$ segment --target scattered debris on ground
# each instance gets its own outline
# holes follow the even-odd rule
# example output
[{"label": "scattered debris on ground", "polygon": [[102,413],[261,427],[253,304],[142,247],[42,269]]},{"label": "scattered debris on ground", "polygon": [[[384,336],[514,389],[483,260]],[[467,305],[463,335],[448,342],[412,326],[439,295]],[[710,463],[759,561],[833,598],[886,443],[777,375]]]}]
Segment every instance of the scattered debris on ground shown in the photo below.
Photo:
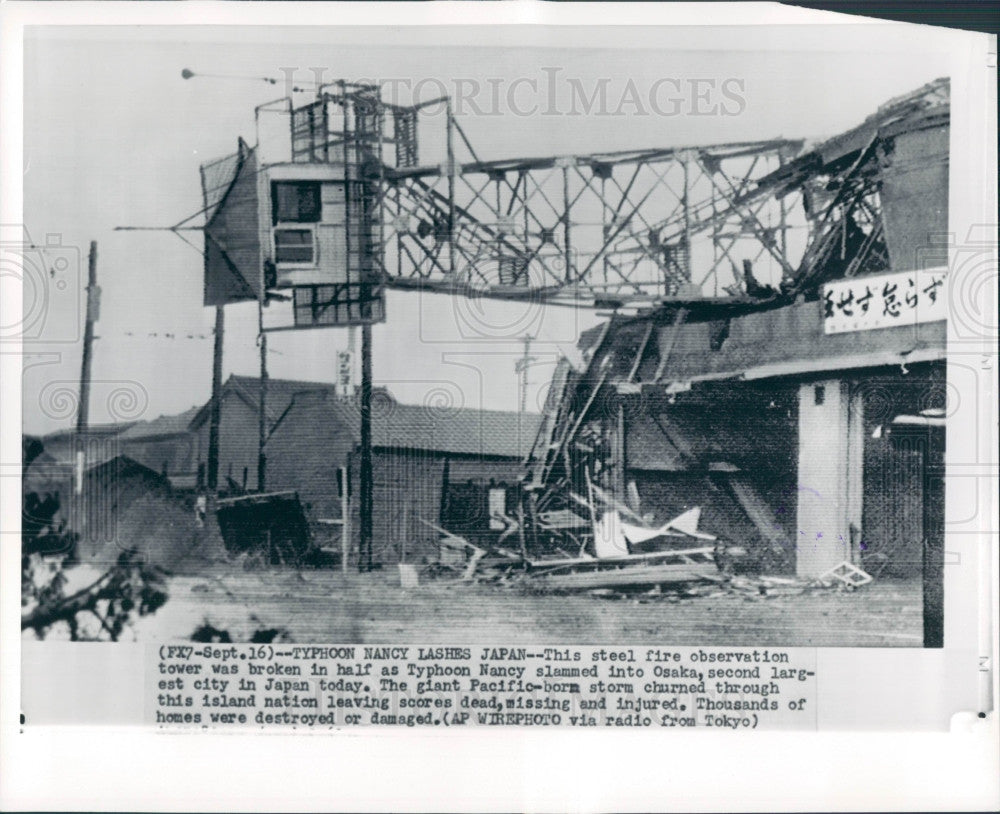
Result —
[{"label": "scattered debris on ground", "polygon": [[[529,556],[500,546],[484,548],[428,520],[420,521],[440,534],[441,560],[423,569],[428,578],[457,578],[458,582],[480,582],[515,588],[527,594],[582,593],[605,599],[631,598],[642,603],[659,599],[672,602],[688,598],[733,595],[752,600],[794,596],[810,591],[835,589],[853,590],[872,581],[872,576],[846,561],[814,580],[780,576],[735,574],[731,565],[745,553],[743,547],[723,541],[699,529],[700,510],[697,506],[654,528],[622,503],[592,487],[591,493],[609,507],[598,515],[594,503],[578,497],[578,502],[587,507],[593,520],[584,544],[575,554],[551,544],[549,552],[541,556]],[[544,517],[545,529],[551,532],[550,543],[568,529],[585,529],[589,521],[568,509]],[[652,544],[655,550],[646,550]]]},{"label": "scattered debris on ground", "polygon": [[[808,591],[833,589],[852,590],[873,581],[870,575],[846,561],[814,581],[782,576],[733,574],[732,563],[745,553],[740,546],[727,543],[697,528],[701,511],[696,507],[654,528],[609,496],[601,495],[606,503],[615,507],[597,516],[592,503],[578,499],[593,511],[592,537],[575,555],[559,548],[544,556],[533,557],[501,547],[482,548],[430,521],[420,521],[441,534],[440,545],[452,554],[424,570],[430,578],[449,575],[461,582],[475,581],[513,587],[530,594],[579,592],[602,598],[632,597],[645,602],[662,596],[671,602],[685,598],[730,594],[754,600],[798,595]],[[568,510],[545,519],[546,525],[558,533],[568,528],[580,529],[588,521]],[[659,542],[660,550],[633,553],[635,548]],[[454,553],[459,551],[466,559],[455,560]],[[688,542],[686,547],[673,547]]]}]

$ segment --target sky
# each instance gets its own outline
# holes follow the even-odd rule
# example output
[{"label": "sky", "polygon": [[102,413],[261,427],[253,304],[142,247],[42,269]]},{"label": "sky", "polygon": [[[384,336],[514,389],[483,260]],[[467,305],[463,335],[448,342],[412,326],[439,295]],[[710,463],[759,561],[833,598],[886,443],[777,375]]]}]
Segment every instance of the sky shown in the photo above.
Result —
[{"label": "sky", "polygon": [[[733,33],[607,28],[605,43],[571,48],[572,32],[470,30],[455,32],[309,28],[249,32],[245,29],[197,27],[120,30],[92,26],[84,29],[34,29],[25,40],[24,225],[31,243],[48,248],[28,253],[26,267],[37,268],[45,285],[26,285],[26,323],[31,322],[23,383],[24,431],[39,434],[73,425],[79,377],[88,244],[97,241],[101,303],[93,354],[90,421],[158,417],[203,403],[210,397],[214,310],[202,305],[202,259],[198,251],[166,231],[115,231],[116,226],[170,226],[201,209],[199,164],[233,152],[239,136],[254,143],[254,107],[285,94],[285,88],[258,78],[312,82],[318,68],[323,79],[375,79],[405,95],[407,82],[427,99],[444,90],[467,98],[457,111],[463,128],[483,160],[778,138],[820,139],[851,127],[889,99],[948,73],[943,57],[891,43],[883,53],[844,30],[826,44],[764,34],[734,39]],[[403,402],[515,410],[520,399],[514,363],[522,352],[521,335],[534,335],[527,409],[539,410],[558,353],[601,317],[589,311],[462,299],[441,295],[389,292],[386,323],[374,327],[373,377]],[[337,351],[347,346],[346,329],[271,333],[268,364],[271,377],[334,381]],[[259,375],[256,304],[227,306],[223,374]],[[609,103],[605,110],[573,110],[574,84],[588,92],[606,79]],[[689,96],[695,81],[709,89],[710,114]],[[619,104],[630,83],[638,91],[638,103]],[[740,101],[721,96],[725,81]],[[182,68],[205,76],[183,80]]]}]

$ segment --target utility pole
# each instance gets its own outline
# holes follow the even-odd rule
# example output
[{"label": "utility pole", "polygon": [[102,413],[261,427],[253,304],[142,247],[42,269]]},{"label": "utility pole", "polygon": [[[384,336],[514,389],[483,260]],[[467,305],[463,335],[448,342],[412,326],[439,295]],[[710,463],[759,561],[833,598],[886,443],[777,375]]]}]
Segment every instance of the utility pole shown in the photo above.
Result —
[{"label": "utility pole", "polygon": [[257,478],[257,486],[258,492],[262,493],[266,491],[266,445],[268,429],[267,423],[266,410],[268,383],[267,360],[268,345],[267,334],[264,330],[263,321],[263,299],[258,301],[259,332],[260,359],[259,404],[259,432]]},{"label": "utility pole", "polygon": [[83,490],[83,478],[85,463],[84,436],[87,430],[89,421],[89,405],[94,325],[99,316],[100,290],[97,285],[96,277],[97,271],[97,241],[91,241],[89,255],[85,322],[78,410],[76,431],[77,437],[76,466],[76,493],[81,494]]},{"label": "utility pole", "polygon": [[359,571],[371,571],[373,563],[372,547],[373,527],[372,441],[371,436],[371,404],[372,372],[371,325],[367,322],[362,325],[361,358],[360,420],[360,507]]},{"label": "utility pole", "polygon": [[207,469],[208,507],[209,513],[214,513],[218,492],[219,446],[219,435],[221,411],[221,388],[224,323],[224,306],[218,305],[215,309],[215,324],[213,358],[212,390],[209,431],[209,446],[207,456]]},{"label": "utility pole", "polygon": [[515,364],[515,370],[519,373],[520,379],[520,406],[519,413],[526,413],[528,382],[528,370],[531,363],[537,361],[537,357],[530,356],[530,345],[533,338],[529,335],[525,335],[521,340],[524,346],[523,355]]},{"label": "utility pole", "polygon": [[356,364],[357,326],[352,325],[348,329],[348,343],[347,350],[349,357],[349,378],[346,384],[345,393],[346,396],[354,396],[356,393]]}]

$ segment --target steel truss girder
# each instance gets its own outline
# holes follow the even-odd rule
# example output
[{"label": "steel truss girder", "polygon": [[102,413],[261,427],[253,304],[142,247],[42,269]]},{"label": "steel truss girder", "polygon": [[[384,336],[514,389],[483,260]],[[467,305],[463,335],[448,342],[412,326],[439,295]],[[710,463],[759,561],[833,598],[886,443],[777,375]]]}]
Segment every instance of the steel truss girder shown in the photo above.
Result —
[{"label": "steel truss girder", "polygon": [[[680,149],[645,150],[571,157],[464,163],[438,167],[384,168],[379,203],[383,211],[384,235],[381,264],[386,286],[472,292],[504,299],[550,299],[572,301],[648,302],[680,295],[701,298],[698,287],[713,276],[732,277],[738,269],[735,254],[754,263],[763,256],[776,264],[786,279],[794,273],[793,263],[785,256],[784,221],[773,223],[779,205],[770,186],[757,183],[800,148],[801,142],[769,141]],[[695,240],[711,247],[711,257],[693,267]]]}]

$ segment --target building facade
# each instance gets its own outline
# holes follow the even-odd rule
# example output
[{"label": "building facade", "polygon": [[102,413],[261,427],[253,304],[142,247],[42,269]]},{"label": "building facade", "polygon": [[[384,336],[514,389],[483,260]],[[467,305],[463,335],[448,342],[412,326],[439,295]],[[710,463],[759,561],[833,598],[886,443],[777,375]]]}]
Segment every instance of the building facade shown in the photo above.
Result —
[{"label": "building facade", "polygon": [[[501,511],[515,513],[514,499],[505,496],[520,480],[524,471],[523,460],[538,430],[539,415],[398,404],[385,393],[374,397],[372,422],[373,506],[373,559],[380,563],[438,559],[440,533],[426,523],[449,523],[449,530],[474,539],[498,538],[501,529],[491,528],[489,512],[490,489],[494,490],[494,505],[500,491],[506,498]],[[351,551],[356,553],[360,526],[358,499],[360,418],[357,402],[325,392],[298,393],[267,441],[268,490],[296,490],[311,522],[321,531],[324,521],[343,521],[344,472],[347,480]]]}]

